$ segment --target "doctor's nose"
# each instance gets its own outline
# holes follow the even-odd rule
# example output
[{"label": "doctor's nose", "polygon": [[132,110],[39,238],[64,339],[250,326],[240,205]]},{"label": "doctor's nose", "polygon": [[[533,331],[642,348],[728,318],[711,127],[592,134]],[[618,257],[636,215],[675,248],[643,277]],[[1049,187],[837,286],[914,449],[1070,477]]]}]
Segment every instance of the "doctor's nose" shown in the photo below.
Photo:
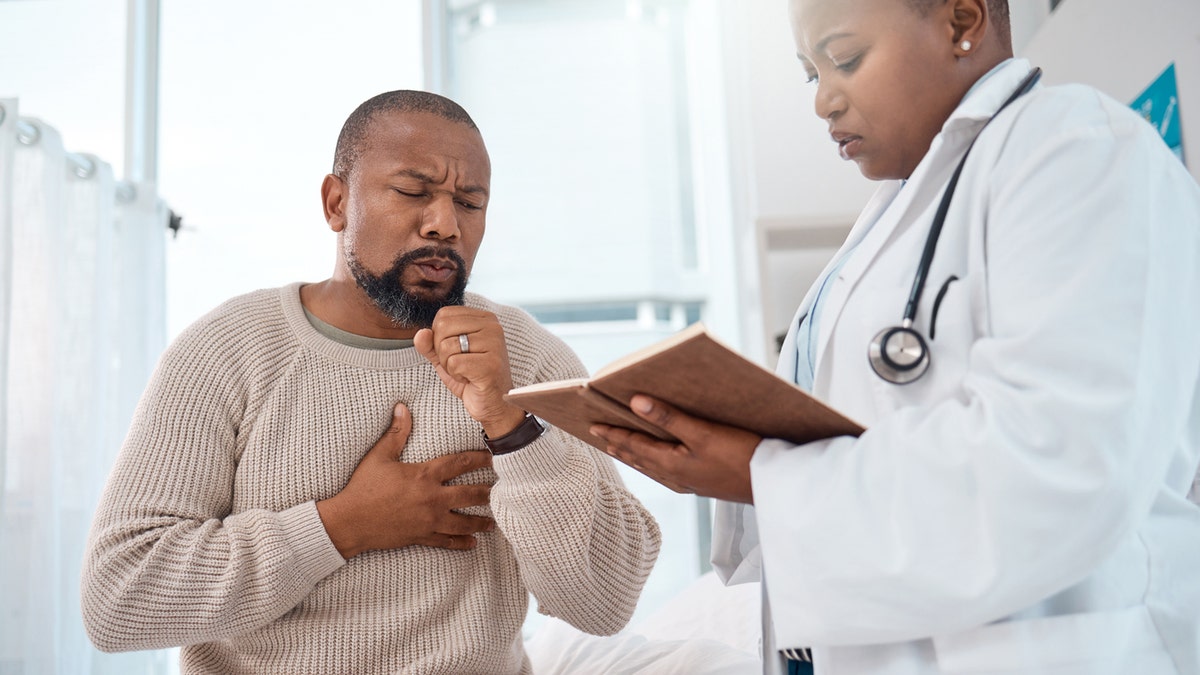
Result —
[{"label": "doctor's nose", "polygon": [[814,101],[814,109],[816,114],[820,119],[832,121],[844,111],[845,105],[845,100],[835,86],[829,84],[824,80],[819,80]]}]

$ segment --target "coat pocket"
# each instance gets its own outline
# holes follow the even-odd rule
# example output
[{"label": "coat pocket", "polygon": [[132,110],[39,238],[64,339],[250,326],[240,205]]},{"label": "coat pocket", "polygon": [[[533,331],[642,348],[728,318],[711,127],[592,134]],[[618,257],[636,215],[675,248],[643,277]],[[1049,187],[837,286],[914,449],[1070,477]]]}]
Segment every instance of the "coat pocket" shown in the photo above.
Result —
[{"label": "coat pocket", "polygon": [[1145,675],[1176,672],[1162,640],[1146,608],[1138,606],[1126,609],[1073,614],[1031,619],[1003,621],[953,635],[934,638],[933,642],[939,666],[943,673],[961,673],[1082,674],[1093,675],[1138,673]]}]

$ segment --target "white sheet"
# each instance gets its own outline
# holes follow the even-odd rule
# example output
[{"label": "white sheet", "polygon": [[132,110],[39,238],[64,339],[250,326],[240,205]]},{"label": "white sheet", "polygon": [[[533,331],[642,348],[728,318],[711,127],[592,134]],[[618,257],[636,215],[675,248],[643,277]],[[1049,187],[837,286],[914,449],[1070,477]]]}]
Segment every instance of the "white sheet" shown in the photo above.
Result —
[{"label": "white sheet", "polygon": [[748,675],[762,672],[759,654],[760,630],[760,590],[757,583],[725,587],[711,572],[695,581],[657,611],[636,625],[614,636],[605,637],[588,635],[557,619],[549,618],[526,644],[535,675]]}]

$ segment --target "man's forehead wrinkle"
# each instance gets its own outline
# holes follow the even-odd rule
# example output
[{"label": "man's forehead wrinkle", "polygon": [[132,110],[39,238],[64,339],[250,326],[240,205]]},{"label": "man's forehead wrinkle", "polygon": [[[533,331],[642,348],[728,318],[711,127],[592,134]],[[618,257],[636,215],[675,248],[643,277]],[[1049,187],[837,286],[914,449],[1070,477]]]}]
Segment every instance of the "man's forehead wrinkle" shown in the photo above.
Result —
[{"label": "man's forehead wrinkle", "polygon": [[404,176],[411,177],[426,183],[431,183],[436,182],[433,177],[420,170],[406,167],[400,167],[391,174],[394,176]]},{"label": "man's forehead wrinkle", "polygon": [[[408,167],[400,167],[390,174],[395,177],[409,177],[430,185],[437,185],[441,183],[445,180],[444,176],[440,179],[428,174],[421,170]],[[484,184],[468,183],[455,187],[458,191],[470,194],[478,194],[489,195],[489,190]]]}]

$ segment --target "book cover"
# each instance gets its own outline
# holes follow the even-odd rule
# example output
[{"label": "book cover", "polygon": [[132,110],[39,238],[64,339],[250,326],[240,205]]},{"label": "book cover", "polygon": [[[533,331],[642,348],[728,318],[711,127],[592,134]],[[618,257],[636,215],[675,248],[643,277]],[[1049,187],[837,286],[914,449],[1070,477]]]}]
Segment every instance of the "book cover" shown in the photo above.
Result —
[{"label": "book cover", "polygon": [[600,449],[604,442],[588,433],[591,425],[597,422],[639,430],[667,441],[678,440],[637,416],[627,407],[633,395],[642,393],[667,402],[689,414],[723,424],[747,429],[764,437],[784,439],[798,444],[835,436],[861,434],[864,428],[788,381],[733,351],[698,323],[667,338],[606,365],[591,378],[535,384],[510,390],[507,400]]}]

